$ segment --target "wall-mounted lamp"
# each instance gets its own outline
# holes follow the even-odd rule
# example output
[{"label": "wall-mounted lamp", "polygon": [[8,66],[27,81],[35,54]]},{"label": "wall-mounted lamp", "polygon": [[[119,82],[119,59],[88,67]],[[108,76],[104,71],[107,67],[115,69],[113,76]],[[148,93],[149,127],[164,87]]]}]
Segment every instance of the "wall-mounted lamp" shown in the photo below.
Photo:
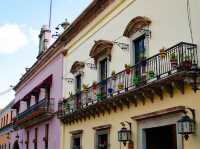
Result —
[{"label": "wall-mounted lamp", "polygon": [[91,63],[87,62],[89,63],[86,63],[86,66],[91,69],[96,70],[97,69],[95,64]]},{"label": "wall-mounted lamp", "polygon": [[[190,135],[195,133],[195,110],[190,108],[186,108],[184,113],[185,114],[181,119],[177,121],[178,131],[178,133],[182,135],[185,139],[186,140],[188,140],[189,136]],[[192,113],[192,120],[187,114],[187,112],[189,111]],[[187,110],[188,110],[188,111],[185,111]]]},{"label": "wall-mounted lamp", "polygon": [[62,78],[68,82],[66,83],[73,83],[74,79],[72,78],[64,78],[64,77]]},{"label": "wall-mounted lamp", "polygon": [[[124,144],[125,147],[127,143],[127,142],[132,143],[132,141],[133,143],[132,138],[131,123],[126,121],[125,122],[121,122],[122,127],[121,130],[118,131],[118,140],[119,142]],[[126,128],[126,122],[129,126],[129,129]]]},{"label": "wall-mounted lamp", "polygon": [[150,38],[151,36],[151,30],[142,28],[139,28],[138,31],[144,33],[145,35],[145,37]]},{"label": "wall-mounted lamp", "polygon": [[19,137],[18,133],[16,136],[17,140]]},{"label": "wall-mounted lamp", "polygon": [[197,90],[200,90],[200,83],[198,81],[198,74],[200,74],[200,72],[198,68],[198,66],[199,65],[195,64],[195,61],[192,65],[191,69],[191,73],[192,77],[191,76],[190,82],[192,86],[192,88],[196,94]]},{"label": "wall-mounted lamp", "polygon": [[129,44],[120,42],[114,42],[114,44],[115,44],[120,48],[123,50],[129,50]]}]

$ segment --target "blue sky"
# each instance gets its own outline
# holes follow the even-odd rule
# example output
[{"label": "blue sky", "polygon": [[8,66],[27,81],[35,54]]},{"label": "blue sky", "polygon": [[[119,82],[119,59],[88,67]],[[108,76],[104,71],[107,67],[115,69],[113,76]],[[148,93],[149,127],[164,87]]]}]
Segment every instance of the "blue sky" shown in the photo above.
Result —
[{"label": "blue sky", "polygon": [[[30,67],[35,61],[38,53],[38,36],[40,28],[43,24],[48,24],[49,12],[49,0],[1,0],[0,9],[0,109],[7,105],[14,97],[14,92],[12,91],[3,95],[1,95],[4,91],[8,89],[10,85],[15,85],[24,72],[26,67]],[[92,0],[53,0],[52,19],[52,28],[56,27],[57,25],[65,20],[66,17],[69,22],[72,22],[87,6]]]}]

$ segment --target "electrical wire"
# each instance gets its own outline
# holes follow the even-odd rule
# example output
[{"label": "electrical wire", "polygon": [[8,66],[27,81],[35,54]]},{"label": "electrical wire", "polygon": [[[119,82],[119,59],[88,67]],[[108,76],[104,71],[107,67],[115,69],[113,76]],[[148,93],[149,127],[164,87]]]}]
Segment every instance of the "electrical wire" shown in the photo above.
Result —
[{"label": "electrical wire", "polygon": [[9,88],[4,91],[0,92],[0,96],[2,96],[8,93],[12,90],[13,90],[13,86],[9,86],[11,87]]},{"label": "electrical wire", "polygon": [[191,12],[190,4],[190,0],[187,0],[187,9],[188,23],[190,32],[191,38],[192,43],[194,43],[193,35],[192,26]]}]

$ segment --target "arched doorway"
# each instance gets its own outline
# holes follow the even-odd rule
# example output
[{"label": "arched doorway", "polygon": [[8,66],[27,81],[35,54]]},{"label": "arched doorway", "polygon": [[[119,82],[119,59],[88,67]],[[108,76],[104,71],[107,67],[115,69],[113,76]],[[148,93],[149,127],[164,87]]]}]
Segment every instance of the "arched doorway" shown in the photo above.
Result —
[{"label": "arched doorway", "polygon": [[18,141],[17,139],[14,143],[13,148],[14,149],[19,149],[19,146]]}]

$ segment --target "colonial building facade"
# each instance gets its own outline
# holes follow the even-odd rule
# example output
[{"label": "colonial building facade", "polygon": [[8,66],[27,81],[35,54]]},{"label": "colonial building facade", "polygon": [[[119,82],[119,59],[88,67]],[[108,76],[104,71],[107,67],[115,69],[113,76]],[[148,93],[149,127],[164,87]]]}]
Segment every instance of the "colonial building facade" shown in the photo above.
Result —
[{"label": "colonial building facade", "polygon": [[58,39],[48,48],[48,43],[51,35],[49,30],[47,26],[43,26],[39,35],[40,39],[39,54],[35,63],[31,68],[27,69],[26,73],[22,77],[14,89],[16,91],[14,103],[12,107],[15,111],[15,114],[13,115],[13,119],[15,127],[14,131],[11,136],[11,143],[13,149],[50,149],[60,148],[60,121],[57,119],[56,114],[58,101],[62,99],[62,87],[63,53],[59,51],[63,48],[63,43]]},{"label": "colonial building facade", "polygon": [[13,131],[13,126],[12,117],[13,111],[11,107],[12,107],[13,101],[9,103],[4,109],[0,111],[0,149],[9,149],[11,148],[11,144],[10,140],[11,134]]},{"label": "colonial building facade", "polygon": [[64,57],[63,72],[63,95],[65,99],[59,103],[58,116],[62,123],[61,132],[61,149],[108,149],[127,148],[131,149],[135,148],[140,149],[184,149],[199,149],[200,130],[199,128],[200,118],[200,96],[198,84],[199,80],[199,67],[198,62],[200,59],[199,55],[200,35],[199,36],[200,16],[198,12],[200,7],[200,3],[195,0],[186,1],[180,0],[172,0],[164,1],[156,0],[152,1],[146,0],[94,0],[87,8],[70,26],[63,34],[64,39],[66,43],[65,50],[68,54]]}]

